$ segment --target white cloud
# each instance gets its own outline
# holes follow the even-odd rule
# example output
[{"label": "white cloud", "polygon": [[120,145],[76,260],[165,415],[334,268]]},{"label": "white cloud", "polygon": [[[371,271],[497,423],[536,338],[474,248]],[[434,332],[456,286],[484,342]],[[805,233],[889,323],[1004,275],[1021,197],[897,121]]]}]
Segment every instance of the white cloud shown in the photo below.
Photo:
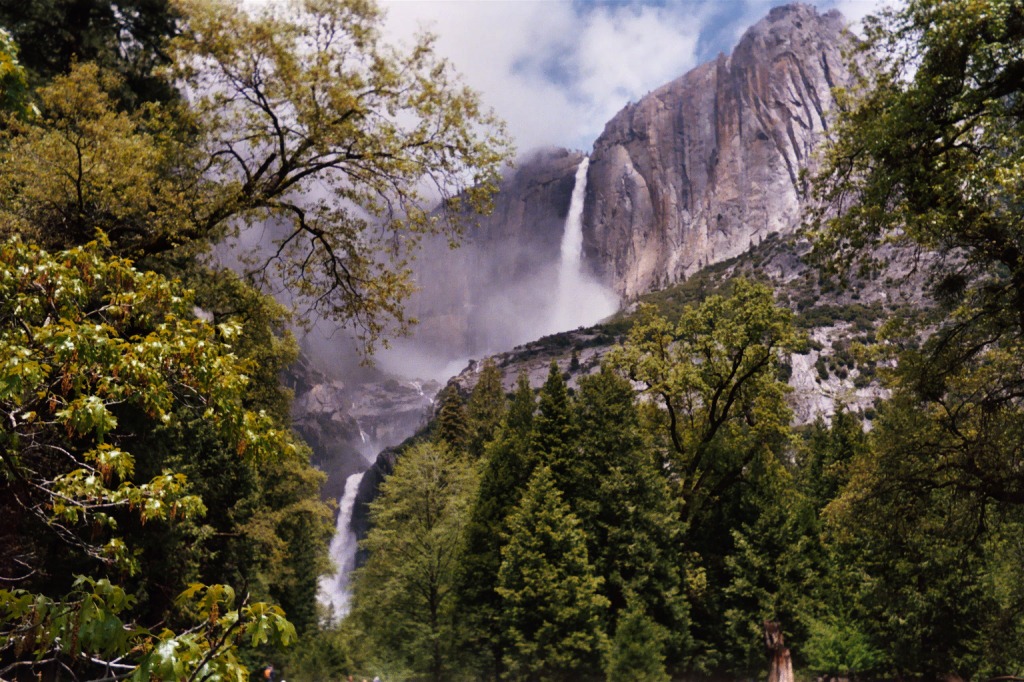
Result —
[{"label": "white cloud", "polygon": [[451,60],[470,85],[482,93],[485,101],[507,121],[521,151],[548,144],[589,148],[607,120],[626,103],[679,75],[696,65],[696,43],[702,26],[700,16],[688,16],[671,7],[633,6],[620,4],[588,6],[581,12],[570,2],[474,2],[455,0],[386,0],[381,4],[388,12],[388,31],[394,39],[410,37],[417,29],[427,29],[438,35],[437,51]]},{"label": "white cloud", "polygon": [[676,78],[697,65],[696,48],[704,20],[700,15],[688,17],[664,7],[642,7],[638,11],[622,5],[614,5],[592,13],[586,17],[576,44],[577,79],[574,85],[581,98],[588,106],[585,132],[600,131],[600,127],[629,100],[636,100],[647,92]]},{"label": "white cloud", "polygon": [[[380,0],[388,16],[386,28],[390,40],[407,41],[419,30],[429,30],[438,36],[437,48],[483,97],[485,102],[506,120],[521,152],[543,145],[560,145],[588,150],[608,119],[626,104],[697,66],[698,45],[704,54],[730,50],[745,30],[784,0],[692,0],[653,4],[642,2],[587,2],[512,0]],[[854,23],[883,6],[885,0],[821,0],[821,12],[836,6]]]},{"label": "white cloud", "polygon": [[568,3],[472,2],[450,0],[432,0],[424,2],[397,1],[381,2],[388,15],[387,25],[390,37],[407,40],[418,31],[427,30],[437,34],[437,51],[450,60],[469,85],[481,92],[486,103],[507,121],[521,149],[564,141],[568,133],[567,124],[573,120],[572,106],[563,88],[547,79],[527,73],[516,73],[515,65],[531,55],[550,49],[559,33],[570,29],[573,17],[572,7]]},{"label": "white cloud", "polygon": [[837,9],[847,18],[850,23],[852,28],[857,31],[863,19],[870,14],[876,13],[885,6],[893,3],[883,0],[836,0],[832,5]]}]

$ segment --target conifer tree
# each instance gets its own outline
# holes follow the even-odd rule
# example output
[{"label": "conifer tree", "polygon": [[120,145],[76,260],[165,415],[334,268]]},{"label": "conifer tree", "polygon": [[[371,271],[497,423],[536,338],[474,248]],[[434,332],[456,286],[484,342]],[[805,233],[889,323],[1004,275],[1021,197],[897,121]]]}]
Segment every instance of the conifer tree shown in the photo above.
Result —
[{"label": "conifer tree", "polygon": [[497,589],[503,603],[500,624],[511,640],[505,658],[509,679],[577,680],[593,675],[602,669],[608,642],[602,625],[608,601],[600,592],[602,579],[595,575],[587,556],[585,536],[578,520],[564,501],[548,467],[541,467],[533,475],[520,503],[508,518],[509,542],[503,549]]},{"label": "conifer tree", "polygon": [[467,404],[468,432],[468,450],[475,459],[483,455],[484,447],[494,436],[506,409],[506,402],[501,371],[495,364],[491,357],[484,361],[477,383],[474,387]]},{"label": "conifer tree", "polygon": [[518,502],[532,471],[529,455],[529,446],[536,402],[525,371],[518,376],[515,392],[494,440],[486,449],[479,491],[472,510],[466,538],[466,552],[459,576],[459,595],[464,647],[474,659],[472,663],[487,675],[496,676],[502,667],[504,641],[497,623],[502,604],[495,590],[501,559],[502,538],[506,531],[506,518]]},{"label": "conifer tree", "polygon": [[392,475],[382,484],[380,497],[370,505],[372,528],[364,544],[371,558],[356,574],[352,618],[363,629],[363,657],[376,663],[390,663],[439,682],[445,678],[454,658],[455,596],[454,590],[456,570],[461,560],[465,525],[469,506],[477,481],[476,472],[468,462],[441,443],[423,443],[407,449],[398,461]]},{"label": "conifer tree", "polygon": [[558,481],[567,468],[566,462],[571,456],[571,450],[574,438],[574,431],[567,387],[555,360],[552,360],[547,378],[539,393],[538,410],[535,418],[530,450],[535,462],[551,466]]},{"label": "conifer tree", "polygon": [[533,425],[536,408],[536,400],[527,375],[525,371],[521,371],[517,378],[516,387],[510,402],[506,422],[508,427],[511,431],[510,435],[514,435],[517,439],[521,439],[525,442],[528,438]]},{"label": "conifer tree", "polygon": [[849,479],[851,464],[854,458],[864,454],[868,448],[868,439],[861,420],[841,403],[836,409],[829,426],[820,416],[811,426],[806,445],[798,453],[799,477],[798,482],[819,511],[834,499]]},{"label": "conifer tree", "polygon": [[683,529],[666,477],[658,466],[643,436],[634,392],[629,382],[606,366],[597,374],[582,378],[574,404],[578,429],[577,446],[562,490],[572,491],[565,497],[587,533],[588,551],[596,570],[605,579],[604,594],[610,599],[612,619],[627,605],[627,596],[671,634],[668,650],[678,658],[689,644],[688,608],[682,586],[682,561],[679,550]]},{"label": "conifer tree", "polygon": [[611,647],[607,672],[607,682],[619,682],[623,680],[635,680],[639,682],[669,682],[670,678],[665,669],[664,641],[665,633],[658,625],[639,608],[633,606],[624,612],[617,625]]},{"label": "conifer tree", "polygon": [[465,448],[467,440],[467,418],[465,404],[455,384],[449,384],[444,390],[439,413],[437,419],[437,428],[435,436],[438,441],[446,444],[455,451],[462,452]]}]

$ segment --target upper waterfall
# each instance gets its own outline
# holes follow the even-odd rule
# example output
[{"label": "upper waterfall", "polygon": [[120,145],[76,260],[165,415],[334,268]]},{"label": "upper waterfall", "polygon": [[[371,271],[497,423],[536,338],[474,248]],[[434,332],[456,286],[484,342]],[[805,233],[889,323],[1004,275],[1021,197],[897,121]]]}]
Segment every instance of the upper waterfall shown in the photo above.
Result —
[{"label": "upper waterfall", "polygon": [[587,182],[587,175],[590,159],[585,156],[579,164],[574,177],[574,185],[560,249],[561,259],[560,284],[569,276],[579,277],[582,257],[583,236],[582,231],[582,218]]},{"label": "upper waterfall", "polygon": [[574,184],[561,242],[557,289],[550,309],[546,332],[551,333],[569,330],[595,323],[615,312],[618,306],[618,299],[612,291],[603,286],[585,272],[583,266],[583,216],[589,165],[589,157],[584,156],[575,173]]}]

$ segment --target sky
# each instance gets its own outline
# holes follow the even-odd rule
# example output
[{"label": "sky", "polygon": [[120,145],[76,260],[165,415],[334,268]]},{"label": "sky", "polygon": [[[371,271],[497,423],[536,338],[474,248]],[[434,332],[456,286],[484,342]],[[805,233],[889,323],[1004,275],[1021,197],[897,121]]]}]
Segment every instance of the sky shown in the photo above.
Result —
[{"label": "sky", "polygon": [[[418,31],[427,30],[437,35],[437,52],[451,61],[466,83],[481,93],[484,102],[505,120],[521,154],[540,146],[561,146],[588,152],[607,121],[626,104],[723,52],[729,53],[745,30],[767,14],[772,6],[786,4],[786,0],[625,0],[594,2],[582,0],[380,0],[387,13],[386,34],[393,43],[408,43]],[[822,13],[836,7],[854,24],[884,5],[883,0],[821,0],[813,3]]]}]

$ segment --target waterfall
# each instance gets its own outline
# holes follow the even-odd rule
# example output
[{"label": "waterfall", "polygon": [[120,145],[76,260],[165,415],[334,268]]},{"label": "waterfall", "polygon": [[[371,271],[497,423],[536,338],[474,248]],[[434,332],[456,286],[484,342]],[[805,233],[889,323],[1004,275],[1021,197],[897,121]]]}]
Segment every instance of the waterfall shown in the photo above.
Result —
[{"label": "waterfall", "polygon": [[584,157],[577,168],[574,179],[574,185],[560,249],[561,260],[560,281],[560,290],[565,285],[578,281],[582,275],[581,267],[583,239],[582,228],[582,220],[587,182],[587,174],[589,166],[589,157]]},{"label": "waterfall", "polygon": [[619,305],[615,295],[584,272],[582,264],[583,246],[583,214],[589,164],[589,157],[584,157],[576,170],[573,190],[560,248],[560,255],[557,290],[549,314],[546,333],[560,332],[595,323],[615,312]]},{"label": "waterfall", "polygon": [[348,477],[340,500],[336,531],[329,548],[330,557],[337,569],[336,573],[321,577],[319,584],[319,599],[322,605],[333,607],[333,618],[340,619],[347,614],[350,595],[348,588],[351,573],[355,566],[357,547],[357,538],[355,532],[351,530],[350,525],[359,485],[365,472],[361,472]]}]

